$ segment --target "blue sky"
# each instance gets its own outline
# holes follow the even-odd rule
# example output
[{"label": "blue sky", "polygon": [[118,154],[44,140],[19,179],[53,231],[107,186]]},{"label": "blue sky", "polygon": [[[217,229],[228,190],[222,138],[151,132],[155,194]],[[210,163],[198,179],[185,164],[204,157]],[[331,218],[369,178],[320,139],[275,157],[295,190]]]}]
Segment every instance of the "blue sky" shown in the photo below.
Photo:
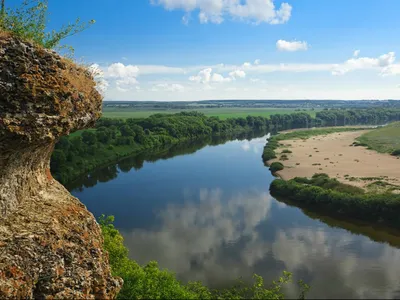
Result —
[{"label": "blue sky", "polygon": [[95,19],[96,23],[92,28],[65,41],[76,49],[76,57],[89,64],[94,64],[103,71],[103,83],[108,88],[104,91],[106,100],[187,100],[222,99],[400,99],[400,66],[395,57],[400,51],[400,1],[396,0],[283,0],[71,0],[67,1],[49,0],[50,19],[49,28],[56,28],[79,16],[84,20]]}]

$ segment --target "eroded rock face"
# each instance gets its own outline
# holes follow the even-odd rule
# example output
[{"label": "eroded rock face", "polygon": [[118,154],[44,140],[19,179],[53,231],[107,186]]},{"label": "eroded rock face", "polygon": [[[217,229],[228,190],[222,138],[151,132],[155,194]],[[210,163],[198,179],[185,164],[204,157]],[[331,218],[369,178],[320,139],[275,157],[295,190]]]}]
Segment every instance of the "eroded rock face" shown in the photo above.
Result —
[{"label": "eroded rock face", "polygon": [[73,131],[93,125],[100,115],[102,97],[96,90],[92,75],[84,69],[50,51],[42,49],[4,34],[0,34],[0,298],[8,297],[29,298],[35,297],[62,298],[114,298],[122,285],[121,279],[111,277],[107,256],[102,250],[103,242],[100,229],[92,214],[60,184],[51,177],[49,166],[51,153],[58,138]]}]

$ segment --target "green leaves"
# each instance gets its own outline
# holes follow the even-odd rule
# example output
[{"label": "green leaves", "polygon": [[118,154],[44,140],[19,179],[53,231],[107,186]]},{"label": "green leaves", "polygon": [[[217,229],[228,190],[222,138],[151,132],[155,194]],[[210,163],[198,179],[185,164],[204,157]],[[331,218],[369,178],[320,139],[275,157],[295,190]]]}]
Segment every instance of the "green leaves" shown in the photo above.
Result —
[{"label": "green leaves", "polygon": [[69,46],[59,44],[64,39],[79,33],[85,30],[95,23],[95,21],[83,22],[78,18],[74,22],[64,26],[58,31],[54,30],[50,32],[46,32],[46,27],[48,19],[48,0],[24,0],[21,5],[21,6],[13,10],[9,9],[4,11],[1,16],[0,28],[17,36],[26,40],[32,41],[42,47],[60,50],[66,49],[72,52],[74,50]]}]

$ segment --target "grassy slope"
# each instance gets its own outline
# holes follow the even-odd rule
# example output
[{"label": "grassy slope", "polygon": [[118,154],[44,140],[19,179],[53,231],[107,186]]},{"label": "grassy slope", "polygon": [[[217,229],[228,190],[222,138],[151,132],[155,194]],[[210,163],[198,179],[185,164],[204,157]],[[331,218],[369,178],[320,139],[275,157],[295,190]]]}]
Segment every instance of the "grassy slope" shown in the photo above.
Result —
[{"label": "grassy slope", "polygon": [[376,129],[365,134],[359,137],[358,139],[360,142],[365,144],[371,148],[379,152],[384,153],[391,153],[395,150],[400,148],[400,122],[396,122],[384,127]]},{"label": "grassy slope", "polygon": [[[254,116],[259,116],[268,117],[272,114],[288,114],[292,113],[299,112],[294,109],[274,108],[206,108],[202,109],[198,109],[199,112],[203,113],[207,116],[216,116],[222,119],[245,117],[249,115]],[[129,108],[125,109],[111,108],[105,108],[103,111],[103,117],[114,118],[144,118],[157,113],[167,113],[169,114],[181,112],[182,110],[177,109],[169,110],[134,110]],[[310,114],[313,118],[315,115],[318,110],[307,110],[306,112]],[[190,111],[190,109],[186,109],[185,111]]]}]

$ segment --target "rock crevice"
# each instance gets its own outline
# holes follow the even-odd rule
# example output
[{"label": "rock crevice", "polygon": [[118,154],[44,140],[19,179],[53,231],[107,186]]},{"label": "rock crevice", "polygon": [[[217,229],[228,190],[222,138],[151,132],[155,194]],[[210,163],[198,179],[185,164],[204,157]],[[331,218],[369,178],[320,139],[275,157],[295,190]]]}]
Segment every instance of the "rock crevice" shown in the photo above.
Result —
[{"label": "rock crevice", "polygon": [[102,97],[95,88],[95,83],[91,74],[85,69],[61,57],[52,51],[46,50],[8,35],[0,33],[0,297],[35,298],[114,298],[122,285],[122,280],[111,276],[107,254],[102,251],[103,241],[100,228],[92,214],[60,184],[51,177],[50,170],[50,157],[56,142],[62,135],[91,126],[100,117]]}]

